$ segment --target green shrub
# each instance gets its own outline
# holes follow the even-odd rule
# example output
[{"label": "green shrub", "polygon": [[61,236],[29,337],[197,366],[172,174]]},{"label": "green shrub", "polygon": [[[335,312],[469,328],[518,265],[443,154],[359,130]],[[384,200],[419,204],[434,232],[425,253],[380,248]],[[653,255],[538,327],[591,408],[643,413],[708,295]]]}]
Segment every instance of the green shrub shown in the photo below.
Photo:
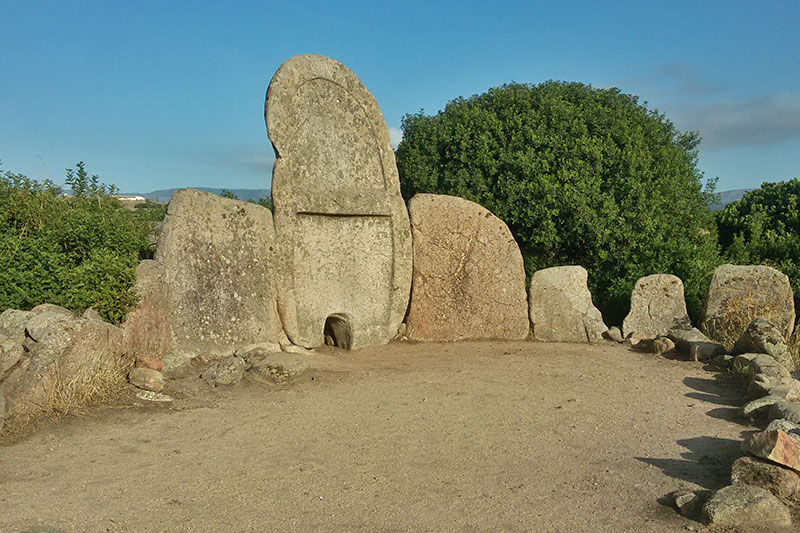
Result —
[{"label": "green shrub", "polygon": [[777,183],[763,183],[761,188],[746,193],[741,200],[729,204],[721,211],[717,213],[719,240],[723,256],[726,261],[736,264],[766,264],[779,269],[789,277],[794,291],[795,305],[800,305],[800,181],[795,178]]},{"label": "green shrub", "polygon": [[455,99],[436,115],[406,115],[403,120],[403,138],[396,153],[403,195],[407,199],[419,192],[450,194],[476,201],[507,222],[521,248],[529,278],[538,269],[557,265],[578,264],[587,268],[594,299],[609,324],[620,324],[628,310],[632,286],[639,277],[655,273],[671,273],[683,278],[690,315],[698,319],[713,269],[719,263],[713,216],[707,206],[714,189],[711,181],[704,192],[697,164],[698,135],[678,132],[666,117],[639,104],[636,97],[620,93],[617,89],[596,89],[580,83],[550,82],[537,85],[509,84],[466,99]]},{"label": "green shrub", "polygon": [[137,263],[142,258],[152,256],[153,250],[149,238],[153,228],[147,221],[127,210],[111,195],[116,189],[101,183],[96,175],[89,178],[81,161],[74,172],[68,168],[66,180],[75,196],[61,196],[59,188],[49,181],[39,182],[11,172],[0,172],[0,311],[8,308],[29,309],[45,301],[61,305],[76,312],[94,306],[104,318],[112,322],[120,322],[136,303],[132,287]]}]

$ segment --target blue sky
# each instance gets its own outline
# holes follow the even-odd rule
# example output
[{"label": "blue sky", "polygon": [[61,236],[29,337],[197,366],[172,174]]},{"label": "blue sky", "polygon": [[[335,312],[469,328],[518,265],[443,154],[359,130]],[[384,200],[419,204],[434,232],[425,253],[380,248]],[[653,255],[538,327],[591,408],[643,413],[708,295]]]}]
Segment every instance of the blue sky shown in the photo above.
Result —
[{"label": "blue sky", "polygon": [[701,133],[700,165],[707,177],[719,176],[719,190],[751,187],[800,175],[800,1],[752,1],[493,2],[406,2],[251,2],[0,0],[0,158],[3,168],[63,183],[64,169],[83,159],[89,171],[131,193],[185,186],[268,188],[273,157],[263,120],[264,95],[271,76],[286,58],[300,53],[318,53],[338,59],[354,71],[374,94],[396,139],[403,114],[421,110],[433,114],[455,97],[472,95],[510,81],[538,83],[550,79],[586,82],[599,87],[618,87],[665,113],[682,130],[695,130]]}]

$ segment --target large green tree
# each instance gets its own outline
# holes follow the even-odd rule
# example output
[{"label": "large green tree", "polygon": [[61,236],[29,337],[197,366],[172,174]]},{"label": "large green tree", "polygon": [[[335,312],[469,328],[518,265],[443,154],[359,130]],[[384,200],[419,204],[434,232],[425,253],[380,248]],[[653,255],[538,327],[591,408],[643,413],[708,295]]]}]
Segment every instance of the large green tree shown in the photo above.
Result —
[{"label": "large green tree", "polygon": [[698,134],[679,132],[665,116],[639,103],[637,97],[621,93],[618,89],[598,89],[584,84],[549,81],[538,85],[511,83],[466,99],[457,97],[436,115],[414,114],[403,117],[403,137],[396,153],[403,195],[407,199],[417,192],[452,194],[470,199],[493,211],[509,225],[521,248],[529,277],[537,268],[578,263],[588,269],[591,290],[607,322],[618,325],[629,309],[630,292],[637,278],[652,273],[674,273],[684,280],[690,313],[697,318],[711,273],[718,260],[713,216],[707,206],[715,183],[711,182],[705,191],[697,164]]},{"label": "large green tree", "polygon": [[728,204],[718,215],[719,239],[724,258],[732,263],[745,264],[767,264],[777,268],[789,276],[795,292],[795,301],[800,304],[800,218],[800,181],[796,178],[790,180],[774,183],[764,182],[760,188],[746,193],[741,200]]}]

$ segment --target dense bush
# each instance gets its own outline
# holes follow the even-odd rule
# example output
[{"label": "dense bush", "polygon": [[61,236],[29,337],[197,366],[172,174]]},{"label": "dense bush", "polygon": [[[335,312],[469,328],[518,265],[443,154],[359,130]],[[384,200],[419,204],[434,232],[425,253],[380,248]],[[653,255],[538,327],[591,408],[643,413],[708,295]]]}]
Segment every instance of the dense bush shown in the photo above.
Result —
[{"label": "dense bush", "polygon": [[764,264],[773,266],[789,276],[794,291],[796,306],[800,303],[800,181],[795,178],[790,180],[776,183],[763,183],[761,188],[746,193],[741,200],[728,204],[725,209],[717,213],[720,246],[725,260],[737,264]]},{"label": "dense bush", "polygon": [[135,303],[132,287],[137,261],[153,255],[151,236],[154,226],[147,220],[158,214],[139,215],[125,208],[111,195],[116,189],[100,183],[97,176],[88,176],[81,161],[75,171],[68,169],[66,179],[73,192],[71,197],[61,196],[59,188],[49,181],[39,182],[11,172],[0,172],[0,311],[9,308],[27,309],[44,302],[59,304],[78,313],[93,306],[106,320],[120,322]]},{"label": "dense bush", "polygon": [[521,248],[529,277],[537,269],[558,265],[578,264],[588,268],[590,287],[607,322],[618,325],[627,312],[633,283],[641,276],[654,273],[673,273],[684,279],[688,307],[694,319],[700,314],[711,273],[718,262],[713,216],[707,207],[713,188],[713,181],[704,192],[696,163],[699,139],[695,133],[679,133],[665,116],[638,103],[637,98],[612,89],[596,89],[580,83],[550,82],[537,85],[509,84],[472,97],[453,100],[438,115],[410,114],[403,118],[403,138],[396,153],[403,195],[407,199],[417,192],[452,194],[470,199],[493,211],[509,225]]}]

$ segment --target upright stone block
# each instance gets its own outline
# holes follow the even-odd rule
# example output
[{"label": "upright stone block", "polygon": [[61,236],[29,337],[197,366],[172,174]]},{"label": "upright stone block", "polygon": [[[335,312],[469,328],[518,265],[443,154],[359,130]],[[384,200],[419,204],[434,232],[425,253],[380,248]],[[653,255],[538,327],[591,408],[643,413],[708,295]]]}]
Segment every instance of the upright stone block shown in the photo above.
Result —
[{"label": "upright stone block", "polygon": [[466,339],[523,339],[529,335],[528,309],[523,259],[518,246],[506,224],[480,205],[458,197],[430,194],[418,194],[409,201],[409,210],[412,226],[414,259],[411,303],[407,320],[409,339],[429,341],[452,341]]},{"label": "upright stone block", "polygon": [[529,292],[530,317],[533,336],[536,340],[547,341],[578,342],[599,342],[602,338],[602,334],[607,331],[600,312],[593,304],[591,294],[587,287],[588,275],[587,270],[580,266],[559,266],[536,271],[532,277]]},{"label": "upright stone block", "polygon": [[762,265],[736,265],[724,264],[715,269],[709,289],[704,312],[704,323],[707,330],[738,330],[734,338],[738,337],[755,317],[766,318],[778,327],[782,334],[788,337],[794,329],[795,313],[793,294],[788,276],[771,267]]},{"label": "upright stone block", "polygon": [[309,347],[321,345],[327,335],[338,346],[354,349],[387,343],[397,332],[407,309],[411,279],[411,236],[407,210],[401,196],[397,170],[387,128],[377,102],[356,75],[339,62],[316,54],[291,57],[277,70],[268,88],[265,111],[268,134],[276,154],[272,186],[276,229],[280,242],[278,309],[287,335],[294,344]]},{"label": "upright stone block", "polygon": [[171,327],[172,351],[185,354],[202,355],[212,359],[223,358],[233,353],[236,348],[246,344],[279,341],[281,328],[276,306],[274,277],[275,251],[275,235],[271,211],[258,205],[219,197],[213,194],[190,189],[182,189],[173,194],[160,236],[155,259],[162,264],[169,303],[168,315]]},{"label": "upright stone block", "polygon": [[627,337],[631,333],[635,332],[644,333],[652,337],[667,334],[672,327],[689,326],[690,322],[685,303],[683,282],[677,276],[666,274],[655,274],[640,278],[635,284],[631,297],[631,308],[629,313],[623,321],[623,335]]}]

